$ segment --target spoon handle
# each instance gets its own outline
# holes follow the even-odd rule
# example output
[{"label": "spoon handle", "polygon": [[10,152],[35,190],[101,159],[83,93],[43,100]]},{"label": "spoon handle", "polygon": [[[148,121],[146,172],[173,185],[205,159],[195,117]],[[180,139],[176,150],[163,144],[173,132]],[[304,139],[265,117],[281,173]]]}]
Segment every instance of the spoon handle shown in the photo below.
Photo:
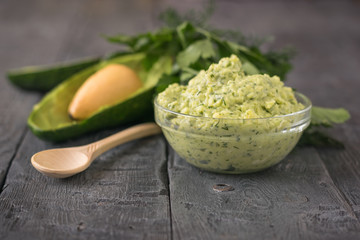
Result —
[{"label": "spoon handle", "polygon": [[154,123],[144,123],[129,128],[108,137],[93,143],[87,145],[87,149],[91,156],[91,161],[103,153],[110,149],[119,145],[136,139],[161,133],[161,128]]}]

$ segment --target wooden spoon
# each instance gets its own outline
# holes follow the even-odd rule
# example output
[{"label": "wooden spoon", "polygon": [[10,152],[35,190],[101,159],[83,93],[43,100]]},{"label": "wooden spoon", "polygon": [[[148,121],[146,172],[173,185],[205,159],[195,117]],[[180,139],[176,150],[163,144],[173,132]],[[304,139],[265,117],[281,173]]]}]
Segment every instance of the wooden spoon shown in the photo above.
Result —
[{"label": "wooden spoon", "polygon": [[130,141],[144,137],[161,133],[161,129],[154,123],[144,123],[129,128],[106,138],[87,145],[76,147],[53,149],[42,151],[37,153],[32,156],[31,161],[32,165],[40,172],[48,176],[58,178],[66,178],[81,172],[88,168],[94,159],[111,148]]}]

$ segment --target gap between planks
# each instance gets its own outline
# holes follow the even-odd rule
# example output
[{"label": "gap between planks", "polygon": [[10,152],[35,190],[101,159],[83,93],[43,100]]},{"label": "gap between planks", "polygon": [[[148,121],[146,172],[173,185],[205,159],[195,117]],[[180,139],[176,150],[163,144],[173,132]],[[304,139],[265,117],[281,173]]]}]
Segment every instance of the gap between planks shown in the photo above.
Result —
[{"label": "gap between planks", "polygon": [[340,201],[344,203],[344,207],[350,215],[360,223],[360,219],[357,217],[355,212],[349,200],[346,196],[335,183],[332,177],[329,172],[327,167],[323,159],[316,148],[314,146],[314,149],[316,153],[319,158],[323,168],[324,168],[324,172],[329,178],[330,179],[336,193],[336,194]]},{"label": "gap between planks", "polygon": [[5,184],[9,171],[16,156],[20,147],[23,143],[26,135],[28,131],[27,126],[25,126],[20,137],[20,139],[18,143],[16,145],[15,150],[10,160],[5,172],[2,182],[0,182],[0,197],[2,193],[7,186]]}]

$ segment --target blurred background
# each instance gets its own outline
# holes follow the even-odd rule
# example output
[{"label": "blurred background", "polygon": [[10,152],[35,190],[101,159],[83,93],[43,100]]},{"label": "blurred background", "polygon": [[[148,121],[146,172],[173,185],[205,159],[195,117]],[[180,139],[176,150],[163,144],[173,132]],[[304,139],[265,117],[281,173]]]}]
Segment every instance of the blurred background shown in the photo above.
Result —
[{"label": "blurred background", "polygon": [[[360,88],[359,74],[360,64],[360,2],[353,0],[330,0],[326,1],[304,0],[300,1],[270,0],[247,1],[243,0],[216,0],[214,6],[214,11],[208,23],[214,27],[229,29],[242,32],[246,36],[271,39],[262,49],[275,49],[291,46],[298,52],[292,61],[294,67],[288,76],[288,84],[309,96],[315,104],[327,107],[347,107],[355,118],[360,118],[356,105],[343,106],[346,102],[360,101],[358,92]],[[163,25],[158,17],[161,12],[171,7],[182,13],[192,10],[200,12],[209,1],[193,0],[75,0],[51,1],[47,0],[26,0],[21,1],[1,0],[0,5],[0,80],[1,88],[8,89],[0,93],[15,97],[23,97],[29,105],[28,110],[40,98],[28,98],[30,93],[22,92],[9,84],[4,75],[8,69],[31,65],[48,64],[90,56],[101,56],[119,49],[119,45],[111,45],[102,38],[100,34],[111,35],[119,33],[134,34],[153,30]],[[28,113],[24,113],[25,120]]]}]

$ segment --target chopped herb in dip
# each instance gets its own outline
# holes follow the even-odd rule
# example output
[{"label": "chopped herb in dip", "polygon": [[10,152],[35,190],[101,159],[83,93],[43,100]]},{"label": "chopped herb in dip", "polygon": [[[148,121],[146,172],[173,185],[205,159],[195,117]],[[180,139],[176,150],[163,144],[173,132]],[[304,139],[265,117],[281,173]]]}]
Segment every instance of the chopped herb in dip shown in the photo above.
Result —
[{"label": "chopped herb in dip", "polygon": [[242,119],[270,117],[292,113],[303,109],[303,105],[298,103],[291,88],[285,87],[282,81],[276,76],[271,77],[265,74],[261,74],[245,76],[242,67],[240,60],[234,55],[229,58],[222,58],[218,64],[212,64],[207,71],[201,71],[197,76],[190,80],[187,86],[182,86],[178,84],[171,84],[164,92],[160,93],[157,100],[160,105],[176,112],[196,116],[200,116],[216,118],[233,118]]}]

